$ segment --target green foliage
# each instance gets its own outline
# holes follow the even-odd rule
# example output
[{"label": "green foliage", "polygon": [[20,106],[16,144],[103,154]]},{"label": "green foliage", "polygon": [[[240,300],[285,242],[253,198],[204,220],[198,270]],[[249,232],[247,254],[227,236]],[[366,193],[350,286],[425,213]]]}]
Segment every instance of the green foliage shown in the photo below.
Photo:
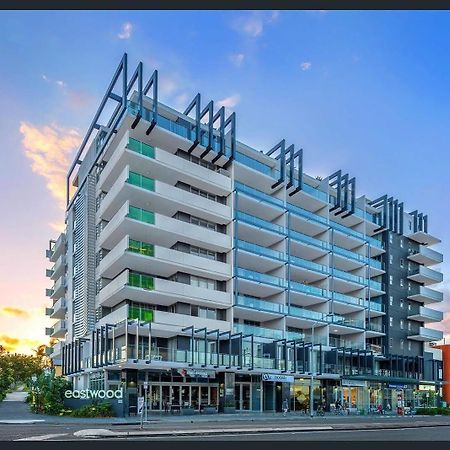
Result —
[{"label": "green foliage", "polygon": [[89,405],[85,405],[70,412],[73,417],[83,417],[87,418],[98,417],[111,417],[115,416],[114,410],[112,408],[110,404],[106,402],[100,403],[93,403]]},{"label": "green foliage", "polygon": [[438,415],[450,415],[450,409],[449,407],[443,408],[445,407],[418,407],[420,408],[416,408],[416,415],[433,415],[431,416]]},{"label": "green foliage", "polygon": [[43,373],[44,368],[49,367],[49,360],[42,352],[40,348],[35,351],[35,355],[14,354],[7,352],[0,344],[0,401],[3,400],[9,390],[14,387],[20,385],[30,386],[31,376],[35,374],[38,375]]},{"label": "green foliage", "polygon": [[36,382],[31,387],[32,390],[31,395],[31,410],[37,413],[43,413],[51,415],[58,415],[64,408],[63,402],[64,398],[64,392],[70,388],[70,383],[62,377],[56,377],[52,371],[48,374],[42,373],[38,377]]}]

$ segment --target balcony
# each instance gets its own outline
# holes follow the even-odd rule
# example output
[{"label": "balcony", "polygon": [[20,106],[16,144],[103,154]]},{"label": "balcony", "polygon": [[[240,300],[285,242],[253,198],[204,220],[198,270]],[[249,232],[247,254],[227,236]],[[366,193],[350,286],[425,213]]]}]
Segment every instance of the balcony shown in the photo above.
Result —
[{"label": "balcony", "polygon": [[61,276],[54,284],[51,290],[51,293],[50,297],[54,300],[63,297],[65,292],[66,282],[65,276]]},{"label": "balcony", "polygon": [[385,334],[385,328],[383,323],[379,322],[369,321],[371,322],[366,322],[366,338],[370,338],[377,337],[381,336]]},{"label": "balcony", "polygon": [[150,275],[139,274],[126,270],[101,289],[97,297],[99,305],[111,307],[127,299],[146,304],[152,304],[171,305],[178,301],[202,306],[222,308],[231,306],[231,293],[194,286],[188,284],[157,278]]},{"label": "balcony", "polygon": [[313,304],[322,303],[329,300],[329,293],[327,289],[322,288],[293,281],[290,281],[289,284],[290,289],[289,296],[292,304],[297,302],[303,306],[308,306]]},{"label": "balcony", "polygon": [[365,345],[363,341],[355,341],[351,339],[339,338],[333,337],[335,336],[330,336],[329,341],[329,346],[338,348],[353,349],[357,350],[359,349],[361,350],[365,348]]},{"label": "balcony", "polygon": [[51,270],[52,272],[50,278],[55,281],[56,280],[62,275],[64,274],[65,270],[65,255],[63,254],[59,256],[59,257],[55,263]]},{"label": "balcony", "polygon": [[153,211],[158,212],[170,217],[179,211],[214,222],[224,224],[228,223],[231,219],[231,208],[226,205],[182,189],[169,184],[132,171],[126,166],[102,201],[97,216],[109,221],[115,213],[124,202],[128,200],[133,205],[139,208],[147,209],[150,203]]},{"label": "balcony", "polygon": [[329,269],[327,266],[320,264],[301,258],[291,255],[289,259],[290,267],[291,278],[296,278],[308,283],[316,282],[324,279],[328,277]]},{"label": "balcony", "polygon": [[238,295],[236,299],[235,308],[235,317],[252,320],[265,321],[282,317],[284,314],[285,308],[283,304],[268,301],[253,297]]},{"label": "balcony", "polygon": [[332,299],[334,303],[334,311],[339,314],[346,314],[352,312],[359,311],[363,309],[365,305],[365,302],[363,298],[359,298],[339,293],[340,292],[332,292]]},{"label": "balcony", "polygon": [[219,195],[228,195],[231,191],[231,180],[221,168],[216,171],[192,162],[172,153],[174,148],[170,148],[166,151],[160,148],[155,148],[145,143],[131,137],[126,133],[123,139],[109,159],[108,164],[103,170],[99,178],[98,188],[108,192],[126,166],[132,171],[140,173],[146,172],[153,173],[158,173],[158,179],[170,184],[178,180],[205,190],[214,192]]},{"label": "balcony", "polygon": [[414,241],[417,242],[422,245],[432,245],[440,243],[441,241],[439,238],[435,237],[430,234],[423,231],[415,231],[417,232],[412,232],[408,235],[405,231],[405,236]]},{"label": "balcony", "polygon": [[64,337],[67,332],[67,328],[66,321],[64,320],[60,320],[55,323],[55,324],[52,329],[52,332],[50,336],[53,338],[64,338]]},{"label": "balcony", "polygon": [[333,314],[330,319],[331,327],[333,333],[340,334],[349,334],[363,331],[365,328],[365,324],[364,320],[349,318],[341,315]]},{"label": "balcony", "polygon": [[66,235],[62,233],[52,247],[50,253],[47,253],[48,256],[50,254],[49,258],[51,262],[56,262],[57,260],[65,251]]},{"label": "balcony", "polygon": [[268,272],[283,265],[285,260],[285,254],[281,252],[249,242],[241,240],[237,240],[237,247],[238,250],[237,257],[238,264],[242,267],[247,269],[260,271],[264,272]]},{"label": "balcony", "polygon": [[429,266],[441,263],[443,262],[443,254],[427,247],[421,244],[418,251],[412,251],[408,257],[408,259],[417,263],[422,264],[425,266]]},{"label": "balcony", "polygon": [[443,332],[439,330],[436,330],[423,327],[420,327],[418,332],[411,332],[411,333],[408,337],[408,339],[425,342],[438,341],[442,340],[443,338]]},{"label": "balcony", "polygon": [[286,283],[284,279],[254,271],[238,267],[235,275],[238,277],[238,286],[240,292],[256,297],[264,297],[281,292],[284,290]]},{"label": "balcony", "polygon": [[267,338],[273,340],[278,339],[282,339],[284,332],[281,330],[255,326],[243,324],[233,324],[233,332],[238,333],[242,332],[244,334],[252,334],[257,337]]},{"label": "balcony", "polygon": [[220,280],[227,280],[231,278],[231,265],[223,262],[189,253],[176,250],[131,239],[129,236],[125,236],[100,262],[97,270],[100,276],[111,279],[115,277],[120,273],[127,268],[134,271],[145,273],[151,264],[153,276],[169,277],[178,271],[188,271],[190,274]]},{"label": "balcony", "polygon": [[415,281],[422,284],[426,286],[429,285],[439,283],[443,281],[443,275],[442,273],[421,265],[420,265],[408,275],[408,279]]},{"label": "balcony", "polygon": [[50,318],[55,319],[64,319],[67,310],[66,301],[64,298],[61,298],[55,302],[52,309],[52,313],[50,317]]},{"label": "balcony", "polygon": [[126,235],[130,235],[135,239],[145,243],[152,235],[152,240],[159,243],[165,247],[171,247],[178,241],[185,242],[202,248],[206,247],[212,251],[227,252],[231,249],[231,237],[223,233],[217,231],[160,214],[148,211],[131,206],[127,200],[102,231],[98,240],[99,246],[105,248],[112,248],[120,242]]},{"label": "balcony", "polygon": [[439,322],[443,320],[443,312],[432,309],[426,307],[420,306],[418,312],[414,314],[409,315],[408,318],[410,320],[415,320],[421,322],[427,323],[432,322]]},{"label": "balcony", "polygon": [[443,300],[443,293],[420,285],[418,293],[410,294],[408,296],[409,299],[424,303],[425,304],[431,303],[442,302]]}]

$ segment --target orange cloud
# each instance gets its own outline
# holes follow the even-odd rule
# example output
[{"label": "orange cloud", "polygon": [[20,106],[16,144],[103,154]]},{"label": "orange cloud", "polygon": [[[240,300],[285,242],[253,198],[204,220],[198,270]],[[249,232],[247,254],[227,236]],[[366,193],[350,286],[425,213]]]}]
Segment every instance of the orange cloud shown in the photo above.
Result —
[{"label": "orange cloud", "polygon": [[0,344],[6,351],[11,352],[17,352],[29,354],[32,354],[34,349],[43,344],[42,341],[31,339],[22,339],[5,335],[0,335]]},{"label": "orange cloud", "polygon": [[77,130],[60,127],[55,124],[39,127],[22,121],[19,129],[23,136],[22,143],[25,150],[25,154],[32,162],[31,166],[33,171],[47,180],[47,187],[52,194],[59,202],[61,208],[64,208],[64,203],[66,188],[66,175],[72,153],[80,144],[81,138]]},{"label": "orange cloud", "polygon": [[13,307],[11,307],[7,306],[0,309],[0,315],[11,316],[11,317],[22,318],[26,318],[30,317],[30,315],[28,311],[24,309]]}]

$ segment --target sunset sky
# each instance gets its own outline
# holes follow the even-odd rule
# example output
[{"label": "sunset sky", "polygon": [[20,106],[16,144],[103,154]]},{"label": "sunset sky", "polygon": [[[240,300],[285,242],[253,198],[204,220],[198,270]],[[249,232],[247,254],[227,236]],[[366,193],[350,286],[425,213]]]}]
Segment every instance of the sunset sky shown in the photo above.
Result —
[{"label": "sunset sky", "polygon": [[[324,177],[341,168],[357,179],[357,194],[374,198],[387,193],[403,201],[407,211],[419,210],[429,215],[429,230],[444,241],[436,249],[444,253],[444,302],[433,308],[450,311],[450,248],[448,207],[450,195],[450,12],[340,12],[336,11],[280,12],[211,11],[15,12],[4,11],[0,36],[1,68],[0,72],[1,136],[0,193],[2,217],[0,224],[0,343],[9,350],[27,352],[48,340],[43,331],[52,323],[43,313],[52,302],[44,296],[52,281],[45,277],[45,269],[52,265],[44,258],[48,240],[57,236],[64,219],[64,183],[66,170],[91,121],[123,52],[127,52],[132,69],[141,59],[146,76],[159,68],[161,100],[176,108],[184,109],[198,91],[206,102],[212,99],[236,112],[238,139],[265,151],[284,138],[304,149],[305,172]],[[450,315],[447,311],[443,327],[450,338]]]}]

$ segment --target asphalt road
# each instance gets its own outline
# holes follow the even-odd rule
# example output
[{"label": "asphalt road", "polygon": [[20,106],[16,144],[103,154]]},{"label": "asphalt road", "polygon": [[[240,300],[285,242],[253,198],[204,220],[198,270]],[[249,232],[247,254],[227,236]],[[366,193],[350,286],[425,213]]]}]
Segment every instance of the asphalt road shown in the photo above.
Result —
[{"label": "asphalt road", "polygon": [[[450,426],[439,426],[433,427],[389,429],[371,430],[340,430],[326,431],[258,433],[222,434],[218,436],[205,435],[192,437],[186,436],[177,436],[168,438],[150,437],[130,437],[125,440],[134,441],[196,441],[200,440],[205,441],[282,441],[353,441],[357,440],[370,441],[376,440],[389,441],[434,441],[439,440],[450,441]],[[0,425],[0,440],[8,441],[15,440],[46,440],[53,441],[84,440],[73,435],[74,432],[84,428],[78,424],[29,424],[20,426],[6,425]],[[101,425],[88,427],[91,428],[105,428]]]}]

